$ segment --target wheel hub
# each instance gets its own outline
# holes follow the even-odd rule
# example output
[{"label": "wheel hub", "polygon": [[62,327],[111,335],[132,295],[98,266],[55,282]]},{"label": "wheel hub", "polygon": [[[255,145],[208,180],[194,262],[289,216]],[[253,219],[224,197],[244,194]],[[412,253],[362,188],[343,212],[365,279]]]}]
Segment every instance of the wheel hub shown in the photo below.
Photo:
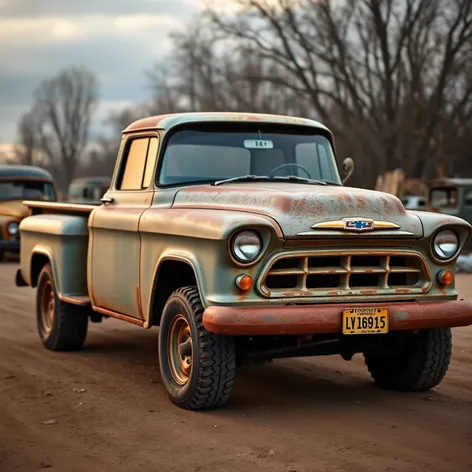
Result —
[{"label": "wheel hub", "polygon": [[180,385],[183,385],[187,383],[191,373],[192,367],[192,359],[193,347],[190,327],[187,321],[182,315],[178,315],[173,320],[169,330],[168,343],[168,353],[170,369],[175,382]]},{"label": "wheel hub", "polygon": [[41,324],[43,329],[45,333],[49,333],[52,329],[54,320],[55,302],[54,290],[50,281],[47,281],[43,286],[41,298],[41,304],[40,308],[41,314]]}]

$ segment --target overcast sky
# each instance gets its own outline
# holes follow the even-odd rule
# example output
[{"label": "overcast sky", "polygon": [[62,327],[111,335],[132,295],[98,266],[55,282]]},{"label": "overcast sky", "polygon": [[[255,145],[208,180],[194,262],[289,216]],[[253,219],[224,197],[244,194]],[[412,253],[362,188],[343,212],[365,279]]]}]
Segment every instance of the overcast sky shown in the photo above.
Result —
[{"label": "overcast sky", "polygon": [[181,28],[198,12],[201,0],[0,0],[0,145],[15,143],[17,120],[31,106],[33,90],[43,78],[56,74],[59,70],[73,65],[84,66],[96,73],[100,83],[100,94],[101,102],[95,122],[100,122],[110,111],[130,103],[143,101],[151,96],[144,72],[169,52],[168,32]]}]

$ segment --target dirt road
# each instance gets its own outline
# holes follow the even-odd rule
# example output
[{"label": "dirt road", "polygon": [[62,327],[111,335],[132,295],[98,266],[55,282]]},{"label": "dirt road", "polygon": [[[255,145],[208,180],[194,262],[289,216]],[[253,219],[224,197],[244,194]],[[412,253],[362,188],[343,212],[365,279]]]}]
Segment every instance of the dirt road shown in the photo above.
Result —
[{"label": "dirt road", "polygon": [[[45,350],[37,338],[34,315],[34,291],[29,288],[16,288],[12,281],[16,263],[0,265],[0,472],[27,472],[45,469],[62,472],[129,471],[159,472],[174,471],[238,471],[245,472],[260,471],[301,472],[316,471],[383,472],[444,471],[459,472],[472,471],[472,328],[455,329],[453,335],[454,349],[453,360],[447,377],[437,389],[428,393],[408,394],[381,391],[372,384],[359,355],[349,363],[337,358],[274,361],[271,365],[241,369],[230,402],[225,409],[201,413],[180,410],[170,403],[161,384],[157,361],[155,329],[149,331],[114,320],[91,324],[85,350],[77,353],[56,353]],[[460,296],[472,298],[472,276],[460,275],[459,283]]]}]

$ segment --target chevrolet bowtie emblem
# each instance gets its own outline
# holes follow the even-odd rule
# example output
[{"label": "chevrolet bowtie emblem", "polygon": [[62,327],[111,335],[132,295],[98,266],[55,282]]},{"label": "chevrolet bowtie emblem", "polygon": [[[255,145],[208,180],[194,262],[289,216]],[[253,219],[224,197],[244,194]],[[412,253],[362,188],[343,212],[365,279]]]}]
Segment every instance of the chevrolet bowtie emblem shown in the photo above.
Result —
[{"label": "chevrolet bowtie emblem", "polygon": [[386,229],[397,229],[401,227],[394,223],[383,221],[378,221],[366,218],[344,218],[341,220],[324,222],[316,224],[312,226],[313,229],[340,230],[358,232],[362,232]]}]

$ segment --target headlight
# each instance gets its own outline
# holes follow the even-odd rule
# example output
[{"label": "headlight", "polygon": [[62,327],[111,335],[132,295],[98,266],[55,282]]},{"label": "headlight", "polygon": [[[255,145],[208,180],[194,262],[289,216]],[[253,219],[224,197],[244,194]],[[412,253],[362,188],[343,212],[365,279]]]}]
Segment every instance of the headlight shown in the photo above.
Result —
[{"label": "headlight", "polygon": [[18,223],[16,222],[10,222],[7,227],[8,234],[12,236],[16,236],[18,234],[19,230]]},{"label": "headlight", "polygon": [[458,237],[454,231],[450,230],[443,230],[438,232],[434,238],[433,243],[433,249],[435,256],[439,259],[444,260],[448,260],[452,258],[457,252],[459,247],[459,241]]},{"label": "headlight", "polygon": [[249,263],[257,259],[261,252],[262,248],[262,243],[261,239],[257,233],[253,231],[248,230],[244,230],[235,236],[232,243],[232,251],[234,256],[239,262],[244,263]]}]

